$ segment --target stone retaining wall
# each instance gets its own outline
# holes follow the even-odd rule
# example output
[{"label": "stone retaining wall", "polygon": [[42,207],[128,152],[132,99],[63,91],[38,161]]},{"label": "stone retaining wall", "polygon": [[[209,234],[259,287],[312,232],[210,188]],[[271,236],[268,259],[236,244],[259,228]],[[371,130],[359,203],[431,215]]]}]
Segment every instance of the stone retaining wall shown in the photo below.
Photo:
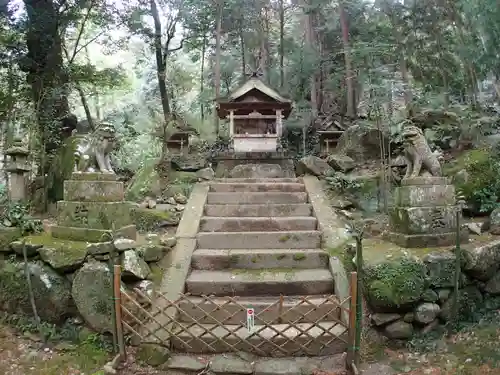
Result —
[{"label": "stone retaining wall", "polygon": [[[371,314],[370,319],[373,326],[387,337],[393,339],[409,339],[416,333],[426,333],[450,320],[453,297],[455,258],[452,250],[430,252],[420,257],[407,254],[397,259],[390,258],[373,264],[365,264],[364,275],[364,292]],[[459,304],[460,320],[470,320],[483,309],[498,309],[500,305],[500,239],[485,244],[476,246],[466,246],[462,251]]]}]

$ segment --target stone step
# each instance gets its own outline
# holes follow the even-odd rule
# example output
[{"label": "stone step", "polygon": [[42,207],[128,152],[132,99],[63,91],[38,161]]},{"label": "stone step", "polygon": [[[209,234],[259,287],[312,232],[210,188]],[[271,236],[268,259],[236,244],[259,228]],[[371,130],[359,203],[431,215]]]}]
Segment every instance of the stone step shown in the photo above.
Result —
[{"label": "stone step", "polygon": [[215,205],[206,205],[204,212],[205,216],[230,217],[279,217],[306,216],[312,216],[312,206],[309,204],[241,204],[243,205],[235,204],[230,204],[222,205],[219,204]]},{"label": "stone step", "polygon": [[[219,353],[237,350],[242,351],[255,351],[255,347],[259,348],[256,354],[266,353],[266,356],[331,355],[345,352],[347,348],[347,328],[335,322],[320,322],[317,326],[313,323],[298,323],[296,329],[287,324],[278,324],[268,327],[256,325],[252,331],[240,325],[226,325],[222,327],[215,325],[203,325],[199,326],[185,323],[184,328],[177,327],[177,333],[171,339],[175,350],[193,353]],[[279,346],[284,352],[277,349]]]},{"label": "stone step", "polygon": [[197,234],[197,240],[198,248],[207,249],[300,249],[304,249],[321,248],[321,231],[284,231],[282,232],[201,232]]},{"label": "stone step", "polygon": [[192,265],[193,269],[204,270],[239,269],[255,269],[278,268],[308,269],[321,268],[327,268],[328,264],[328,253],[320,249],[241,249],[237,250],[215,249],[198,249],[194,251],[192,258]]},{"label": "stone step", "polygon": [[305,192],[253,192],[247,193],[243,192],[235,193],[228,193],[208,192],[207,204],[281,204],[285,204],[308,203],[308,194]]},{"label": "stone step", "polygon": [[201,217],[199,232],[234,232],[257,231],[282,231],[305,230],[313,230],[317,229],[317,219],[314,217],[304,217]]},{"label": "stone step", "polygon": [[333,295],[304,298],[300,296],[284,296],[280,308],[280,297],[268,297],[264,296],[254,297],[233,297],[237,303],[230,301],[224,297],[212,297],[208,300],[201,297],[190,297],[180,302],[180,312],[178,318],[179,322],[191,322],[196,321],[203,324],[214,324],[218,322],[224,322],[224,324],[246,324],[246,308],[253,308],[255,312],[255,324],[304,323],[313,323],[319,321],[332,321],[340,319],[339,300]]},{"label": "stone step", "polygon": [[334,284],[332,275],[328,269],[308,269],[304,270],[282,269],[268,269],[264,270],[243,270],[219,271],[193,270],[186,280],[186,292],[196,296],[207,295],[216,295],[220,296],[229,295],[249,296],[272,295],[310,295],[327,294],[332,293]]},{"label": "stone step", "polygon": [[284,183],[280,182],[266,183],[237,183],[229,182],[227,183],[214,183],[210,184],[210,191],[215,192],[268,192],[272,191],[277,192],[305,192],[305,185],[301,183]]},{"label": "stone step", "polygon": [[245,184],[252,183],[302,183],[302,179],[298,178],[217,178],[219,179],[214,179],[212,183],[247,183]]}]

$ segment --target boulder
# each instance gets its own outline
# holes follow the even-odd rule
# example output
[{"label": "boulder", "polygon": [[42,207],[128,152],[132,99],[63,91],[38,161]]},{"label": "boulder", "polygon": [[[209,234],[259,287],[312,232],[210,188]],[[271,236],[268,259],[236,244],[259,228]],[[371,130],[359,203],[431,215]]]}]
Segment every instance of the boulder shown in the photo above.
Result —
[{"label": "boulder", "polygon": [[401,319],[401,314],[391,313],[386,314],[382,313],[375,313],[371,315],[371,321],[374,325],[379,326],[386,325],[384,324],[390,323],[399,319]]},{"label": "boulder", "polygon": [[141,246],[137,250],[137,251],[141,256],[144,260],[146,262],[156,262],[162,259],[165,253],[165,248],[162,246],[158,244],[149,244]]},{"label": "boulder", "polygon": [[[483,296],[476,286],[468,286],[459,290],[459,299],[458,303],[459,307],[459,320],[466,321],[470,321],[473,316],[475,315],[482,304],[483,300]],[[454,297],[453,291],[450,295],[449,299],[445,301],[441,307],[441,310],[438,317],[444,321],[449,321],[451,318],[452,308]]]},{"label": "boulder", "polygon": [[367,126],[353,125],[343,132],[337,144],[336,153],[349,156],[356,162],[362,162],[372,160],[379,160],[381,157],[381,142],[385,142],[385,150],[389,150],[388,145],[389,144],[387,136],[383,134],[381,130]]},{"label": "boulder", "polygon": [[49,265],[55,270],[61,272],[72,272],[81,266],[87,258],[87,249],[85,245],[73,245],[72,241],[67,241],[67,245],[48,247],[50,246],[45,246],[38,251],[42,260]]},{"label": "boulder", "polygon": [[142,257],[134,250],[127,250],[122,254],[122,258],[121,262],[123,271],[122,276],[125,279],[138,279],[140,280],[147,279],[151,272],[150,268]]},{"label": "boulder", "polygon": [[355,167],[355,163],[353,159],[348,156],[344,155],[337,154],[333,154],[328,156],[326,160],[327,162],[334,170],[344,172],[348,172],[354,169]]},{"label": "boulder", "polygon": [[108,241],[109,242],[92,243],[88,244],[87,247],[87,251],[88,255],[92,255],[92,256],[112,253],[115,249],[115,247],[112,242]]},{"label": "boulder", "polygon": [[426,265],[429,271],[429,277],[430,285],[437,288],[450,287],[454,286],[455,255],[450,252],[434,252],[425,256],[423,259],[424,264]]},{"label": "boulder", "polygon": [[149,302],[152,301],[154,297],[154,284],[152,281],[148,280],[142,280],[140,281],[135,283],[131,285],[134,291],[139,290],[141,294],[137,293],[136,292],[137,300],[142,306],[148,305],[152,304]]},{"label": "boulder", "polygon": [[77,271],[73,280],[72,289],[72,295],[79,313],[92,328],[101,333],[108,332],[113,332],[112,315],[114,310],[113,291],[113,277],[110,268],[104,263],[94,261],[87,263]]},{"label": "boulder", "polygon": [[491,212],[491,213],[489,217],[489,232],[495,235],[500,235],[500,207],[495,209]]},{"label": "boulder", "polygon": [[[42,244],[32,243],[26,241],[25,245],[26,247],[27,256],[30,257],[34,257],[43,246]],[[21,256],[23,256],[23,241],[14,241],[10,243],[10,248],[17,254]]]},{"label": "boulder", "polygon": [[466,223],[465,225],[469,232],[470,233],[477,235],[481,235],[482,231],[481,229],[482,225],[482,224],[474,222],[470,222],[472,223]]},{"label": "boulder", "polygon": [[[32,287],[38,314],[42,320],[52,323],[60,323],[75,311],[71,296],[71,286],[68,280],[63,276],[58,274],[42,262],[28,262],[28,270],[31,280]],[[16,313],[21,313],[32,315],[33,311],[31,306],[25,273],[25,266],[24,262],[3,262],[0,267],[0,310]]]},{"label": "boulder", "polygon": [[413,325],[402,320],[398,320],[386,326],[384,330],[384,334],[391,339],[406,339],[410,338],[413,334]]},{"label": "boulder", "polygon": [[422,295],[422,297],[421,297],[424,302],[435,302],[439,300],[439,298],[438,293],[431,289],[427,289]]},{"label": "boulder", "polygon": [[491,279],[486,282],[484,289],[484,291],[490,294],[495,295],[500,295],[500,271],[498,271]]},{"label": "boulder", "polygon": [[302,158],[297,162],[296,171],[297,175],[310,174],[316,176],[327,176],[332,174],[333,170],[328,163],[324,160],[318,157],[311,155]]},{"label": "boulder", "polygon": [[114,239],[113,244],[114,248],[119,252],[130,250],[136,248],[137,245],[135,241],[131,239],[123,238],[119,238],[115,240]]},{"label": "boulder", "polygon": [[171,164],[173,169],[177,171],[188,172],[196,172],[206,167],[207,161],[205,154],[189,154],[187,155],[176,155],[171,158]]},{"label": "boulder", "polygon": [[231,170],[229,174],[231,178],[279,178],[283,177],[283,172],[281,166],[278,164],[241,164],[236,166]]},{"label": "boulder", "polygon": [[403,259],[370,266],[365,270],[366,297],[368,303],[375,312],[394,312],[400,308],[410,306],[420,300],[422,295],[427,288],[427,269],[423,263],[415,259],[407,258]]},{"label": "boulder", "polygon": [[186,204],[188,199],[187,198],[185,195],[178,193],[176,194],[175,194],[173,198],[174,198],[175,202],[179,204]]},{"label": "boulder", "polygon": [[415,321],[422,324],[426,324],[430,323],[435,320],[438,315],[440,311],[440,306],[434,303],[425,302],[421,304],[415,309],[414,313]]},{"label": "boulder", "polygon": [[207,181],[213,180],[215,178],[215,174],[214,170],[210,167],[209,167],[198,170],[196,173],[196,175],[199,179]]},{"label": "boulder", "polygon": [[470,248],[466,246],[462,251],[464,261],[463,270],[471,276],[482,281],[488,281],[495,274],[499,267],[497,266],[500,262],[500,240],[496,240],[482,246]]}]

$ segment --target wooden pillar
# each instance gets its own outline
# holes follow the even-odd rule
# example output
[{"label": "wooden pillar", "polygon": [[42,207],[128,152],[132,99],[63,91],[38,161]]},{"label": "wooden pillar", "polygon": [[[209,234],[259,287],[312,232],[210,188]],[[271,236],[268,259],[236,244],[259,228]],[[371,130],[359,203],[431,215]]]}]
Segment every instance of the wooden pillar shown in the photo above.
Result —
[{"label": "wooden pillar", "polygon": [[233,137],[234,133],[234,110],[230,110],[229,113],[229,134],[231,138]]},{"label": "wooden pillar", "polygon": [[279,110],[276,110],[276,134],[280,137],[282,134],[282,118],[283,118],[281,109],[277,109]]}]

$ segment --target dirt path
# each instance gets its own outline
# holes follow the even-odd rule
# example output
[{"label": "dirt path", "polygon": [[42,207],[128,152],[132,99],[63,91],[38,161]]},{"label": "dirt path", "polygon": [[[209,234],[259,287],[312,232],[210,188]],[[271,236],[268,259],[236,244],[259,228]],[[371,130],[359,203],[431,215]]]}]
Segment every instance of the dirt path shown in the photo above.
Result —
[{"label": "dirt path", "polygon": [[[500,346],[497,341],[500,336],[500,326],[497,322],[500,317],[500,313],[496,313],[479,323],[464,327],[461,332],[450,337],[436,334],[433,338],[422,339],[416,338],[404,349],[393,349],[365,340],[363,351],[365,362],[363,375],[382,375],[397,374],[420,375],[500,375]],[[111,355],[102,347],[102,343],[94,336],[90,335],[77,345],[64,342],[44,345],[37,335],[29,333],[21,334],[19,330],[0,323],[0,374],[11,375],[104,375],[102,369],[105,363],[111,359]],[[135,352],[133,348],[128,348],[128,360],[122,369],[118,371],[118,375],[172,375],[165,371],[161,371],[139,365],[135,359]],[[320,375],[339,375],[333,372]]]}]

